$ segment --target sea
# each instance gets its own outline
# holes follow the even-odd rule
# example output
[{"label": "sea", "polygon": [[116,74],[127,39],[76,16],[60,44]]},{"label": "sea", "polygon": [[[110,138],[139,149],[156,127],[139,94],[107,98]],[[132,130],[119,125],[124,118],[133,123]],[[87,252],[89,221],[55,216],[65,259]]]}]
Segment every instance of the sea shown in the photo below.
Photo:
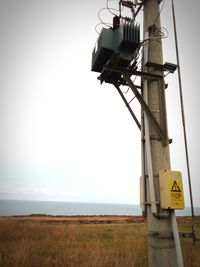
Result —
[{"label": "sea", "polygon": [[[65,216],[74,215],[137,215],[141,215],[141,210],[139,205],[129,204],[120,204],[98,203],[92,203],[66,202],[44,201],[38,201],[16,200],[0,200],[0,216],[5,216],[28,215],[35,214],[58,215],[67,215]],[[186,216],[191,215],[191,211],[189,207],[187,207],[183,210],[177,210],[176,213],[177,216]],[[200,207],[195,207],[195,215],[200,215]]]}]

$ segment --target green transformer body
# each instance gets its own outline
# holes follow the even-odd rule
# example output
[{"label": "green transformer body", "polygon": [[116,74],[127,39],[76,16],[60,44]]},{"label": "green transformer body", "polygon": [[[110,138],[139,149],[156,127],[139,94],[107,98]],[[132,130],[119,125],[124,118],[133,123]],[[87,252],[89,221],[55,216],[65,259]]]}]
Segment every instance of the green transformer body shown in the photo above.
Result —
[{"label": "green transformer body", "polygon": [[110,65],[117,67],[128,67],[137,54],[137,49],[140,44],[140,26],[133,22],[124,22],[119,25],[116,29],[111,28],[109,29],[103,28],[100,34],[93,51],[92,56],[92,71],[102,73],[106,81],[113,80],[117,80],[120,74],[104,70],[104,67],[109,61]]}]

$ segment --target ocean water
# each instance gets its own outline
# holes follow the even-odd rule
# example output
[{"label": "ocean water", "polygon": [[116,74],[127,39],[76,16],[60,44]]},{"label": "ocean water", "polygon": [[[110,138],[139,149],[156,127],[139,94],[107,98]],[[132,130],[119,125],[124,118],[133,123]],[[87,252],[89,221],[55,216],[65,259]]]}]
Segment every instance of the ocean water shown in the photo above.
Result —
[{"label": "ocean water", "polygon": [[[42,201],[34,201],[12,200],[0,200],[0,216],[24,215],[37,214],[60,215],[141,215],[141,210],[139,205],[123,204],[115,204],[93,203],[64,202]],[[176,211],[176,214],[180,216],[191,215],[190,209],[187,206],[184,210]],[[195,214],[200,216],[200,208],[195,208]]]},{"label": "ocean water", "polygon": [[141,211],[139,205],[112,204],[88,203],[68,202],[64,202],[42,201],[33,201],[11,200],[0,200],[0,216],[21,215],[37,214],[60,215],[141,215]]}]

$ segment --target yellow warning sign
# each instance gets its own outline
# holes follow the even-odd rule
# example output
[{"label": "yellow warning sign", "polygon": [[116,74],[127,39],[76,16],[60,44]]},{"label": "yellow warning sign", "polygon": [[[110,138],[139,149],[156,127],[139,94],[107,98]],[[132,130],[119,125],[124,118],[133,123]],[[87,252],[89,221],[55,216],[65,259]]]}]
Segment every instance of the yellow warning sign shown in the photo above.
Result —
[{"label": "yellow warning sign", "polygon": [[170,206],[176,208],[182,208],[184,205],[183,190],[182,181],[183,180],[178,177],[175,177],[173,180],[173,176],[168,182],[170,191]]},{"label": "yellow warning sign", "polygon": [[183,209],[184,207],[184,196],[183,191],[182,176],[180,172],[176,171],[163,170],[165,171],[160,171],[159,175],[160,193],[161,204],[161,208],[169,209]]},{"label": "yellow warning sign", "polygon": [[181,192],[180,188],[177,183],[178,182],[174,180],[171,190],[171,192]]}]

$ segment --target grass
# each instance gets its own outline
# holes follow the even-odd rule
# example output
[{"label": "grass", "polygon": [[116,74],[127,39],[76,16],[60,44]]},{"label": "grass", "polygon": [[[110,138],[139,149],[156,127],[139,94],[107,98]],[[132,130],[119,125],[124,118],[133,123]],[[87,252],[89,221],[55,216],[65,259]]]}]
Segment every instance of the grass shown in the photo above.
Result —
[{"label": "grass", "polygon": [[[146,223],[108,224],[72,224],[47,222],[22,220],[10,218],[0,219],[0,266],[7,267],[126,267],[147,267],[147,252],[146,229]],[[193,246],[191,239],[181,239],[185,267],[198,267],[200,262],[200,245]],[[181,229],[185,230],[189,227],[188,223],[180,224]],[[197,229],[200,234],[200,222]]]}]

